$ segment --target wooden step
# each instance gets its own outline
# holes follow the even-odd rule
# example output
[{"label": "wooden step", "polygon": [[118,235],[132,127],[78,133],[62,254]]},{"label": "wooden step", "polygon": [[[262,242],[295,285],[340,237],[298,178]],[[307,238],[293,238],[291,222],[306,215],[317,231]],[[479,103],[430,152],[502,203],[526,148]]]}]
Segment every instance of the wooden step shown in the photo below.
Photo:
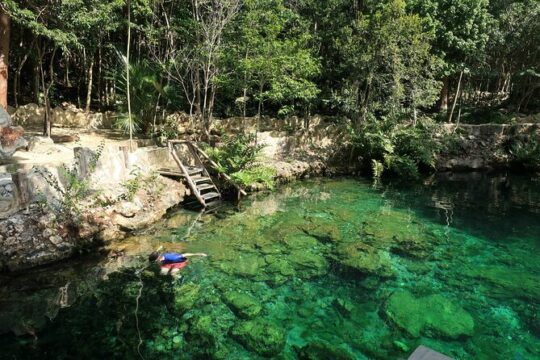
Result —
[{"label": "wooden step", "polygon": [[161,168],[157,170],[157,171],[160,175],[174,177],[182,177],[184,176],[182,172],[178,170],[166,168]]},{"label": "wooden step", "polygon": [[219,198],[220,196],[220,194],[216,192],[208,192],[210,193],[202,194],[201,197],[204,201],[215,198]]},{"label": "wooden step", "polygon": [[197,184],[197,189],[199,192],[210,189],[216,189],[216,187],[212,184]]},{"label": "wooden step", "polygon": [[212,180],[208,177],[199,176],[195,176],[191,178],[195,184],[206,182]]},{"label": "wooden step", "polygon": [[203,168],[201,167],[187,167],[188,174],[191,176],[192,175],[199,174],[203,172]]}]

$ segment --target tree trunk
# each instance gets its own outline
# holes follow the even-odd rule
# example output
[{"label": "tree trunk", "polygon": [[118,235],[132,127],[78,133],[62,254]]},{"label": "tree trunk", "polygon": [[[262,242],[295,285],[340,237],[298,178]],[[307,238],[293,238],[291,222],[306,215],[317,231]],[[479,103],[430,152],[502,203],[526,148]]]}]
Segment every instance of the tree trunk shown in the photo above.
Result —
[{"label": "tree trunk", "polygon": [[130,151],[133,151],[133,127],[131,110],[130,87],[130,52],[131,30],[131,26],[130,22],[131,18],[131,11],[130,9],[131,5],[131,1],[129,0],[127,1],[128,15],[128,26],[127,39],[126,62],[126,87],[128,111],[129,132],[130,142]]},{"label": "tree trunk", "polygon": [[453,114],[457,103],[458,98],[461,96],[461,85],[463,74],[463,69],[462,71],[461,69],[459,78],[455,96],[454,95],[453,104],[450,113],[448,117],[448,122],[451,123],[452,121]]},{"label": "tree trunk", "polygon": [[86,104],[86,108],[85,110],[87,114],[90,112],[91,101],[92,95],[93,75],[94,59],[92,55],[89,66],[88,70],[87,79],[87,91]]},{"label": "tree trunk", "polygon": [[448,109],[449,84],[449,80],[448,77],[444,77],[443,82],[443,86],[441,90],[439,108],[440,112],[446,112]]},{"label": "tree trunk", "polygon": [[10,40],[10,18],[8,14],[0,10],[0,106],[7,110],[8,80],[9,50]]}]

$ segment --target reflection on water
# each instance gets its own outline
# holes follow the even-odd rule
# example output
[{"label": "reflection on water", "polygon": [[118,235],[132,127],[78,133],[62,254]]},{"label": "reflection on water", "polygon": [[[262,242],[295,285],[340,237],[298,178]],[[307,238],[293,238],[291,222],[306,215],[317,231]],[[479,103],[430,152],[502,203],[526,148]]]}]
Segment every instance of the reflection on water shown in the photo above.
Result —
[{"label": "reflection on water", "polygon": [[[242,203],[240,209],[225,209],[219,214],[202,216],[181,210],[143,234],[111,246],[108,257],[74,262],[20,276],[3,276],[0,291],[0,331],[16,332],[0,337],[1,358],[72,358],[74,353],[83,358],[155,358],[175,354],[180,358],[247,359],[269,357],[284,359],[404,359],[421,343],[457,359],[536,359],[540,351],[540,185],[529,177],[455,174],[430,178],[419,184],[373,184],[349,179],[308,181],[289,185],[272,194],[259,194]],[[168,250],[210,253],[210,257],[193,259],[179,281],[160,276],[145,262],[146,254],[160,246]]]}]

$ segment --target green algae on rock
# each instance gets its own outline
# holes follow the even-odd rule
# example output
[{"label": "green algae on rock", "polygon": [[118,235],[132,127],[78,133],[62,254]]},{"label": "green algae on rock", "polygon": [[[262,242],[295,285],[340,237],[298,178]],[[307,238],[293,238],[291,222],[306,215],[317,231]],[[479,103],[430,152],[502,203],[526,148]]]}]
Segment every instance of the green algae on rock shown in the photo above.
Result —
[{"label": "green algae on rock", "polygon": [[193,283],[187,283],[179,287],[174,287],[174,306],[179,312],[183,312],[188,310],[194,307],[195,303],[200,299],[200,285]]},{"label": "green algae on rock", "polygon": [[400,211],[384,209],[385,210],[374,213],[372,217],[364,222],[362,230],[364,235],[365,241],[375,247],[390,249],[396,253],[414,257],[423,258],[428,254],[427,249],[433,245],[435,238],[426,231],[425,227],[421,225],[420,221],[411,214]]},{"label": "green algae on rock", "polygon": [[357,272],[363,275],[367,275],[370,274],[385,278],[393,277],[395,274],[392,268],[392,264],[389,258],[389,254],[385,251],[379,250],[367,244],[360,242],[354,243],[344,243],[337,245],[334,252],[337,263],[347,270]]},{"label": "green algae on rock", "polygon": [[385,307],[385,313],[396,325],[404,330],[414,337],[418,337],[422,334],[426,335],[433,334],[454,339],[463,336],[472,336],[474,332],[474,321],[471,315],[458,305],[439,294],[416,298],[409,291],[397,291],[388,300]]},{"label": "green algae on rock", "polygon": [[239,323],[233,328],[232,333],[237,340],[248,349],[264,356],[271,357],[278,355],[283,349],[285,345],[285,333],[282,327],[270,321],[262,319],[257,319]]},{"label": "green algae on rock", "polygon": [[496,266],[483,266],[479,267],[473,267],[465,269],[464,274],[470,277],[487,281],[493,285],[494,295],[512,296],[516,296],[536,300],[540,300],[540,275],[536,275],[526,271],[517,269],[509,269],[508,267]]},{"label": "green algae on rock", "polygon": [[223,299],[225,302],[231,309],[234,313],[243,318],[252,318],[256,316],[261,312],[262,308],[258,301],[253,297],[247,294],[235,291],[228,291],[223,295]]},{"label": "green algae on rock", "polygon": [[329,359],[336,360],[353,360],[358,359],[347,350],[340,347],[335,346],[327,342],[321,341],[316,342],[312,342],[306,345],[301,348],[297,349],[297,355],[300,360],[325,360]]}]

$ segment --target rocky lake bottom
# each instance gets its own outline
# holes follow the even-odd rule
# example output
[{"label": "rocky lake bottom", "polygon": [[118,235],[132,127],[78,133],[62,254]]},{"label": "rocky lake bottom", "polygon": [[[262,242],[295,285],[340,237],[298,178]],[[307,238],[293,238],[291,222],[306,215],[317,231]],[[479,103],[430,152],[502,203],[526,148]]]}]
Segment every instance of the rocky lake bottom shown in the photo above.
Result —
[{"label": "rocky lake bottom", "polygon": [[[407,358],[418,345],[425,345],[456,359],[537,359],[540,355],[540,182],[531,176],[458,174],[428,178],[417,184],[375,184],[361,179],[314,179],[286,185],[269,194],[257,194],[243,201],[238,208],[225,208],[214,214],[201,215],[180,209],[144,233],[122,241],[108,258],[96,256],[19,275],[1,275],[0,285],[0,359],[137,359],[177,358],[182,359],[392,359]],[[179,279],[163,276],[146,261],[147,254],[161,245],[164,250],[209,253],[207,258],[192,258]]]}]

